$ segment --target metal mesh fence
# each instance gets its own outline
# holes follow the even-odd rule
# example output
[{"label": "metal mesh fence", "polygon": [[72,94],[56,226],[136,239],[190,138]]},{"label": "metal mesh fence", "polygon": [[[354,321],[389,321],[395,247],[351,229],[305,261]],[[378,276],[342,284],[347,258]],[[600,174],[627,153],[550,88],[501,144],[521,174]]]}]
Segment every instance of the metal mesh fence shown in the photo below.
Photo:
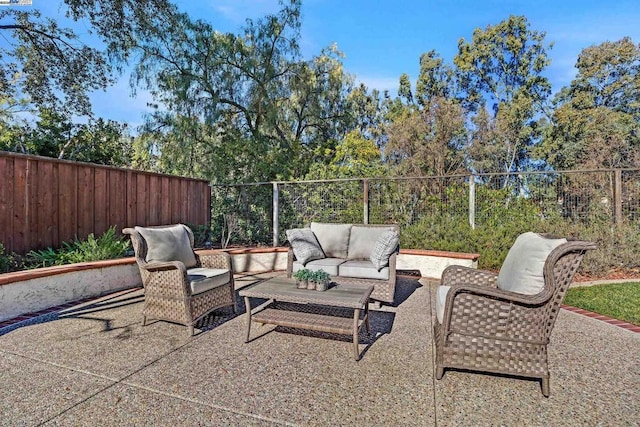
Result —
[{"label": "metal mesh fence", "polygon": [[[640,219],[640,170],[625,170],[549,172],[406,178],[378,178],[275,183],[278,190],[278,242],[285,242],[285,229],[306,226],[311,222],[397,223],[404,229],[422,224],[430,224],[432,228],[440,224],[486,228],[490,229],[512,220],[525,225],[538,221],[557,224],[616,224],[622,221],[637,223]],[[271,245],[273,241],[274,182],[257,184],[212,187],[212,217],[215,238],[223,245]]]},{"label": "metal mesh fence", "polygon": [[636,222],[640,221],[640,170],[627,170],[621,172],[622,189],[621,200],[623,217],[630,222]]}]

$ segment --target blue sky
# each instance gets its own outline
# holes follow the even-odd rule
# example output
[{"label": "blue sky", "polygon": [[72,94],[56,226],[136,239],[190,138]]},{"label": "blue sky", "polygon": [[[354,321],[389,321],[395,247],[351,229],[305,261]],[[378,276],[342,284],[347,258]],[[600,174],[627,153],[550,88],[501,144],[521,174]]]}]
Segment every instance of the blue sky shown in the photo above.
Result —
[{"label": "blue sky", "polygon": [[[496,24],[512,15],[524,15],[530,21],[531,29],[546,32],[546,42],[555,44],[549,52],[553,62],[545,73],[552,83],[554,93],[570,83],[575,74],[574,64],[581,50],[589,46],[630,36],[636,44],[640,42],[640,2],[636,0],[595,1],[591,0],[401,0],[393,1],[371,0],[303,0],[302,13],[301,47],[304,58],[309,58],[334,42],[345,55],[344,62],[345,70],[370,87],[395,93],[400,75],[407,72],[414,83],[419,70],[419,58],[422,53],[434,49],[450,64],[456,53],[459,38],[470,40],[474,29]],[[279,11],[278,0],[174,0],[179,8],[190,15],[207,21],[221,32],[238,32],[248,18],[256,18]],[[124,75],[117,84],[107,91],[93,94],[94,110],[97,116],[127,122],[134,126],[140,124],[150,96],[142,91],[133,99],[128,85],[128,76]],[[62,19],[60,1],[44,0],[33,0],[33,6],[41,9],[44,15]],[[75,28],[80,35],[86,30],[81,24]]]}]

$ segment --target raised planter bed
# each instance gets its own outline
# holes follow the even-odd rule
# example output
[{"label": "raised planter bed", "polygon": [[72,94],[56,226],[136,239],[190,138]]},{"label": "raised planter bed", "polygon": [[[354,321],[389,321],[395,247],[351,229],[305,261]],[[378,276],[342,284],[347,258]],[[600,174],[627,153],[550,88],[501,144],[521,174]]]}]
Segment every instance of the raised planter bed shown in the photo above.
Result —
[{"label": "raised planter bed", "polygon": [[[141,286],[141,279],[135,259],[131,258],[65,265],[4,274],[0,274],[0,321],[11,319],[24,314],[38,311],[70,302]],[[448,252],[402,249],[397,259],[398,269],[418,272],[420,276],[439,279],[443,269],[452,264],[477,267],[478,254],[465,254]],[[231,255],[235,273],[252,273],[276,271],[285,271],[287,267],[287,247],[275,248],[236,248],[224,250]],[[196,251],[203,254],[208,251]]]}]

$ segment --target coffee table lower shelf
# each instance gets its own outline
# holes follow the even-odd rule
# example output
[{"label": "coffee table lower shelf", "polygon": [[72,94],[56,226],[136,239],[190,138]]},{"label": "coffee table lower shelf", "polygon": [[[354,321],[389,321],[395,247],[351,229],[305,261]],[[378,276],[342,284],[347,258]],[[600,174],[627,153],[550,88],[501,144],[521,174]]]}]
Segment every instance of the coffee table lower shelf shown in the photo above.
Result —
[{"label": "coffee table lower shelf", "polygon": [[[360,356],[358,338],[358,334],[361,327],[365,325],[367,332],[370,332],[369,316],[368,307],[362,310],[358,309],[353,309],[353,318],[345,317],[340,317],[328,314],[322,314],[310,312],[273,308],[267,307],[257,312],[248,314],[246,343],[250,341],[250,337],[251,323],[270,324],[279,326],[345,335],[352,335],[355,360],[359,360]],[[330,312],[332,307],[317,307],[318,309]],[[246,305],[250,307],[249,302],[247,297],[245,297]]]},{"label": "coffee table lower shelf", "polygon": [[364,322],[364,319],[360,320],[313,313],[309,313],[269,308],[267,308],[251,316],[254,323],[272,324],[286,327],[304,329],[337,334],[350,335],[358,330]]}]

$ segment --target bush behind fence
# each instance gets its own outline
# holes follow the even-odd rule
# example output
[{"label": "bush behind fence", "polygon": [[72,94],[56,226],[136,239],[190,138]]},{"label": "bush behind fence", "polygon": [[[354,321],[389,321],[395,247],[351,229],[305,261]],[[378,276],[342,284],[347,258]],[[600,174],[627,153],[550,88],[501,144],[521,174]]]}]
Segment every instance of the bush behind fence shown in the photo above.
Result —
[{"label": "bush behind fence", "polygon": [[640,267],[637,255],[640,250],[640,169],[620,170],[564,171],[406,178],[378,178],[268,183],[212,187],[212,216],[214,235],[224,245],[277,245],[286,241],[285,229],[306,226],[311,222],[398,223],[401,228],[401,246],[405,248],[430,249],[480,253],[480,267],[498,269],[517,234],[530,230],[597,241],[599,249],[587,257],[583,271],[596,275],[615,269],[634,270]]}]

